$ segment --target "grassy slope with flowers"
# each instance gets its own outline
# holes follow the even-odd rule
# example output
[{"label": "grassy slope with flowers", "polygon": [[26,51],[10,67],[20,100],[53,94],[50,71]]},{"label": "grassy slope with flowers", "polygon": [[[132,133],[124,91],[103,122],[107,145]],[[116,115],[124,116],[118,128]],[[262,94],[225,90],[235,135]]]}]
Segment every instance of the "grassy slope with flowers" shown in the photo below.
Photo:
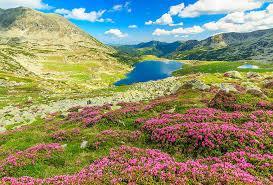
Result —
[{"label": "grassy slope with flowers", "polygon": [[[261,73],[262,79],[251,79],[250,81],[261,88],[268,98],[264,99],[247,93],[241,83],[250,79],[243,79],[239,80],[226,77],[221,73],[195,74],[185,77],[185,81],[195,78],[213,86],[207,91],[194,90],[184,86],[175,94],[150,101],[134,103],[120,103],[116,105],[108,104],[96,107],[75,107],[70,109],[67,115],[58,112],[48,115],[43,119],[38,119],[35,123],[16,129],[12,129],[0,134],[0,183],[5,184],[57,184],[61,182],[68,184],[196,184],[273,184],[273,91],[272,86],[263,86],[264,78],[270,79],[272,72]],[[219,92],[218,88],[211,84],[226,82],[237,85],[238,93],[229,93]]]}]

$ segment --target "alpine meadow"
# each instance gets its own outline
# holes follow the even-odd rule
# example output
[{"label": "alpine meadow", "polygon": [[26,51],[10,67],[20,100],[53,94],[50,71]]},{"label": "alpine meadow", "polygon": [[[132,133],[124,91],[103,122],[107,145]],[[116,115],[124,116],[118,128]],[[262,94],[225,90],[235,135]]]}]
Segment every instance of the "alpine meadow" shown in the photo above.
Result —
[{"label": "alpine meadow", "polygon": [[0,185],[7,185],[256,185],[273,185],[273,2],[269,0],[137,0],[88,1],[82,0],[0,0]]}]

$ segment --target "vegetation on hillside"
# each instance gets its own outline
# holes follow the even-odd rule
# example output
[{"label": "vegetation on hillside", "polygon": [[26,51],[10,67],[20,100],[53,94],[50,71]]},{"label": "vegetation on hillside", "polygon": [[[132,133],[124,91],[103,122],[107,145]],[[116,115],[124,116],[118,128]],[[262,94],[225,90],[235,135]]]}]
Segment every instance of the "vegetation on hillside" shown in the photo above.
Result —
[{"label": "vegetation on hillside", "polygon": [[[194,69],[186,75],[171,82],[166,81],[157,87],[158,81],[150,85],[155,89],[160,89],[169,85],[177,84],[180,89],[151,100],[130,101],[131,96],[126,97],[129,101],[117,100],[116,103],[106,102],[98,106],[92,105],[93,100],[90,100],[91,105],[72,106],[67,112],[59,111],[49,113],[26,126],[7,126],[8,131],[0,134],[0,154],[1,168],[0,172],[2,184],[19,183],[23,184],[32,183],[56,184],[66,182],[66,184],[87,184],[91,183],[100,184],[126,184],[130,183],[143,184],[170,184],[174,183],[185,184],[195,183],[210,184],[216,184],[220,182],[224,184],[272,184],[272,131],[271,124],[273,120],[273,95],[271,79],[272,72],[252,73],[241,71],[241,78],[224,74],[225,70],[231,69],[236,70],[236,65],[225,68],[221,71],[205,74],[202,68]],[[265,97],[250,93],[247,88],[256,86],[267,96]],[[131,91],[126,87],[118,87],[124,92]],[[229,91],[220,84],[229,84]],[[204,62],[203,66],[211,64]],[[145,86],[146,83],[136,85]]]},{"label": "vegetation on hillside", "polygon": [[141,55],[155,55],[159,57],[166,57],[172,59],[183,60],[194,60],[217,61],[217,60],[224,61],[245,60],[272,61],[272,48],[273,32],[272,28],[267,30],[263,30],[246,33],[226,33],[213,36],[201,41],[193,40],[177,42],[169,43],[154,41],[143,43],[136,45],[126,46],[128,45],[117,47],[117,48],[122,51],[126,50],[129,53],[137,53]]}]

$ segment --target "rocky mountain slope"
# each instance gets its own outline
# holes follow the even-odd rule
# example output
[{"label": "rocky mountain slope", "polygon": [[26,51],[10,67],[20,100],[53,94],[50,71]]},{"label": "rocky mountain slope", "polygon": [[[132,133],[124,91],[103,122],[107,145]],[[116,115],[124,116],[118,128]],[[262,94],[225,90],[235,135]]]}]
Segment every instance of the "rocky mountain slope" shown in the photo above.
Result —
[{"label": "rocky mountain slope", "polygon": [[120,78],[129,70],[128,66],[121,64],[112,56],[116,51],[112,48],[105,45],[86,33],[63,17],[56,14],[47,14],[27,8],[20,7],[15,9],[0,10],[0,70],[3,77],[0,78],[4,78],[7,73],[22,78],[28,76],[32,77],[32,80],[39,80],[38,84],[42,88],[46,85],[46,90],[57,91],[85,90],[104,87],[108,86]]},{"label": "rocky mountain slope", "polygon": [[174,59],[206,60],[249,60],[247,59],[255,60],[259,60],[272,61],[273,52],[273,29],[269,29],[267,30],[263,30],[246,33],[226,33],[220,34],[213,36],[201,41],[193,40],[182,42],[167,43],[154,41],[146,43],[142,43],[138,45],[130,46],[131,50],[124,50],[124,46],[119,47],[119,50],[123,51],[130,52],[134,51],[140,54],[152,54],[161,57],[166,57]]}]

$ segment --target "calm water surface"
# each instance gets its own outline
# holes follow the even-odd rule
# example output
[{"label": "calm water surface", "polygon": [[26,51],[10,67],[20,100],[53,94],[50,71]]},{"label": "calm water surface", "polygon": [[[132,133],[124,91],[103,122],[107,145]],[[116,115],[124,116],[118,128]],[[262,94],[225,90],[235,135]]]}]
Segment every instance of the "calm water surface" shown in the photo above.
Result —
[{"label": "calm water surface", "polygon": [[183,64],[179,62],[171,61],[166,62],[158,61],[146,61],[138,63],[137,63],[132,71],[126,75],[126,78],[119,81],[114,84],[118,86],[121,85],[127,85],[140,82],[145,82],[153,80],[158,80],[166,78],[172,76],[172,72],[173,72],[181,68]]},{"label": "calm water surface", "polygon": [[257,66],[249,64],[245,64],[245,65],[240,66],[237,68],[244,69],[259,69],[259,66]]}]

